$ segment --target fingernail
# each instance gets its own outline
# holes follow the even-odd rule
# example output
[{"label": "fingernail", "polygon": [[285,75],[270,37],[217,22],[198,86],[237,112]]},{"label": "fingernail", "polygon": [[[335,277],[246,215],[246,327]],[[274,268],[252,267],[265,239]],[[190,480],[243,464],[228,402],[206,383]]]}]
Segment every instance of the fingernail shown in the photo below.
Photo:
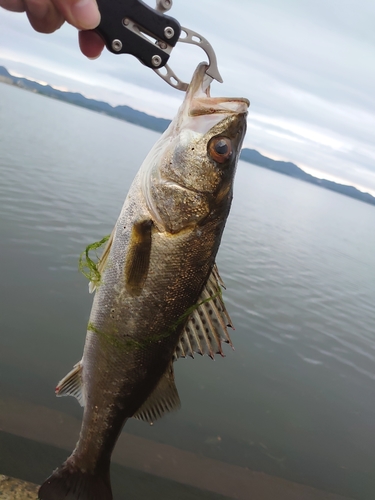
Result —
[{"label": "fingernail", "polygon": [[99,55],[92,57],[87,57],[87,59],[91,60],[95,60],[99,58],[100,57],[100,53]]},{"label": "fingernail", "polygon": [[92,0],[79,0],[72,5],[71,10],[73,16],[79,28],[86,29],[93,29],[97,27],[100,21],[100,14],[96,2]]}]

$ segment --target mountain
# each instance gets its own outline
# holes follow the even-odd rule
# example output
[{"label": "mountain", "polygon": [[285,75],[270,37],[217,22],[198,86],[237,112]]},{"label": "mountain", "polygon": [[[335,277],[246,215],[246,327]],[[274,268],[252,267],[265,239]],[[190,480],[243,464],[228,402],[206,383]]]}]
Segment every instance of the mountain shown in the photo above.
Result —
[{"label": "mountain", "polygon": [[115,117],[140,126],[159,132],[163,132],[169,124],[170,120],[155,117],[136,110],[128,106],[118,106],[114,107],[107,103],[86,98],[81,93],[63,92],[48,85],[42,85],[36,82],[24,78],[12,76],[4,67],[0,66],[0,81],[11,84],[36,93],[86,108]]},{"label": "mountain", "polygon": [[[65,92],[60,91],[48,85],[45,86],[25,78],[15,77],[10,74],[4,67],[0,66],[0,82],[11,84],[30,91],[56,99],[96,111],[161,133],[168,127],[170,120],[155,117],[136,110],[128,106],[123,105],[114,107],[104,102],[86,98],[81,93]],[[272,170],[339,193],[373,205],[375,205],[375,197],[367,193],[364,193],[352,186],[343,185],[335,182],[317,178],[305,172],[296,165],[290,162],[278,161],[264,156],[255,150],[244,148],[241,154],[241,159],[252,164]]]},{"label": "mountain", "polygon": [[362,192],[355,187],[341,184],[324,179],[317,178],[307,173],[291,162],[279,161],[261,155],[258,151],[246,148],[242,150],[241,159],[256,165],[293,177],[339,193],[356,199],[370,204],[375,205],[375,197],[367,193]]}]

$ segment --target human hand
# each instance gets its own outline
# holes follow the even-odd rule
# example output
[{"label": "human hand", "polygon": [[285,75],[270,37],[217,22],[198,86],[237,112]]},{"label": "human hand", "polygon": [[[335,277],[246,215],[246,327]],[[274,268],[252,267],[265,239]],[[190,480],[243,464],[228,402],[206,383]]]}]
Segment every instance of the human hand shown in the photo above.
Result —
[{"label": "human hand", "polygon": [[95,0],[0,0],[0,6],[7,10],[15,12],[26,12],[27,16],[32,27],[37,31],[41,33],[51,33],[60,28],[65,21],[74,26],[79,30],[79,45],[83,54],[90,58],[95,58],[100,55],[104,47],[104,43],[99,35],[95,32],[85,30],[91,30],[97,27],[100,21],[100,14]]}]

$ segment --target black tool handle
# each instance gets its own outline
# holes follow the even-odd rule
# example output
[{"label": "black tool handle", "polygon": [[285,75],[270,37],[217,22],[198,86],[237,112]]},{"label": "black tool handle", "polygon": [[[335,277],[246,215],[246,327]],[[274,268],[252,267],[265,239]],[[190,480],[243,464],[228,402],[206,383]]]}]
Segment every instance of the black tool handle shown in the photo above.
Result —
[{"label": "black tool handle", "polygon": [[[124,53],[132,54],[148,67],[152,68],[165,66],[169,58],[169,54],[156,45],[140,36],[136,33],[129,29],[124,25],[126,19],[137,25],[141,30],[162,42],[174,47],[179,39],[181,31],[181,27],[177,20],[153,9],[140,0],[97,0],[98,5],[101,16],[101,21],[96,30],[104,40],[108,50],[115,54]],[[161,62],[155,65],[155,61]],[[160,60],[157,58],[152,57],[159,56]]]}]

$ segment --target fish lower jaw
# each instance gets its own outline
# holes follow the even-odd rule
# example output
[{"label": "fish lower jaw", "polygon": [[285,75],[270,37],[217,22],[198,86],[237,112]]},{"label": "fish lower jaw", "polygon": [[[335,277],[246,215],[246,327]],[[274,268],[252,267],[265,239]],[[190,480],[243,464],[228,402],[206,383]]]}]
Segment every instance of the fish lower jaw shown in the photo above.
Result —
[{"label": "fish lower jaw", "polygon": [[249,100],[245,98],[196,98],[192,103],[188,113],[190,117],[218,114],[218,115],[225,114],[241,114],[246,113],[250,104]]}]

